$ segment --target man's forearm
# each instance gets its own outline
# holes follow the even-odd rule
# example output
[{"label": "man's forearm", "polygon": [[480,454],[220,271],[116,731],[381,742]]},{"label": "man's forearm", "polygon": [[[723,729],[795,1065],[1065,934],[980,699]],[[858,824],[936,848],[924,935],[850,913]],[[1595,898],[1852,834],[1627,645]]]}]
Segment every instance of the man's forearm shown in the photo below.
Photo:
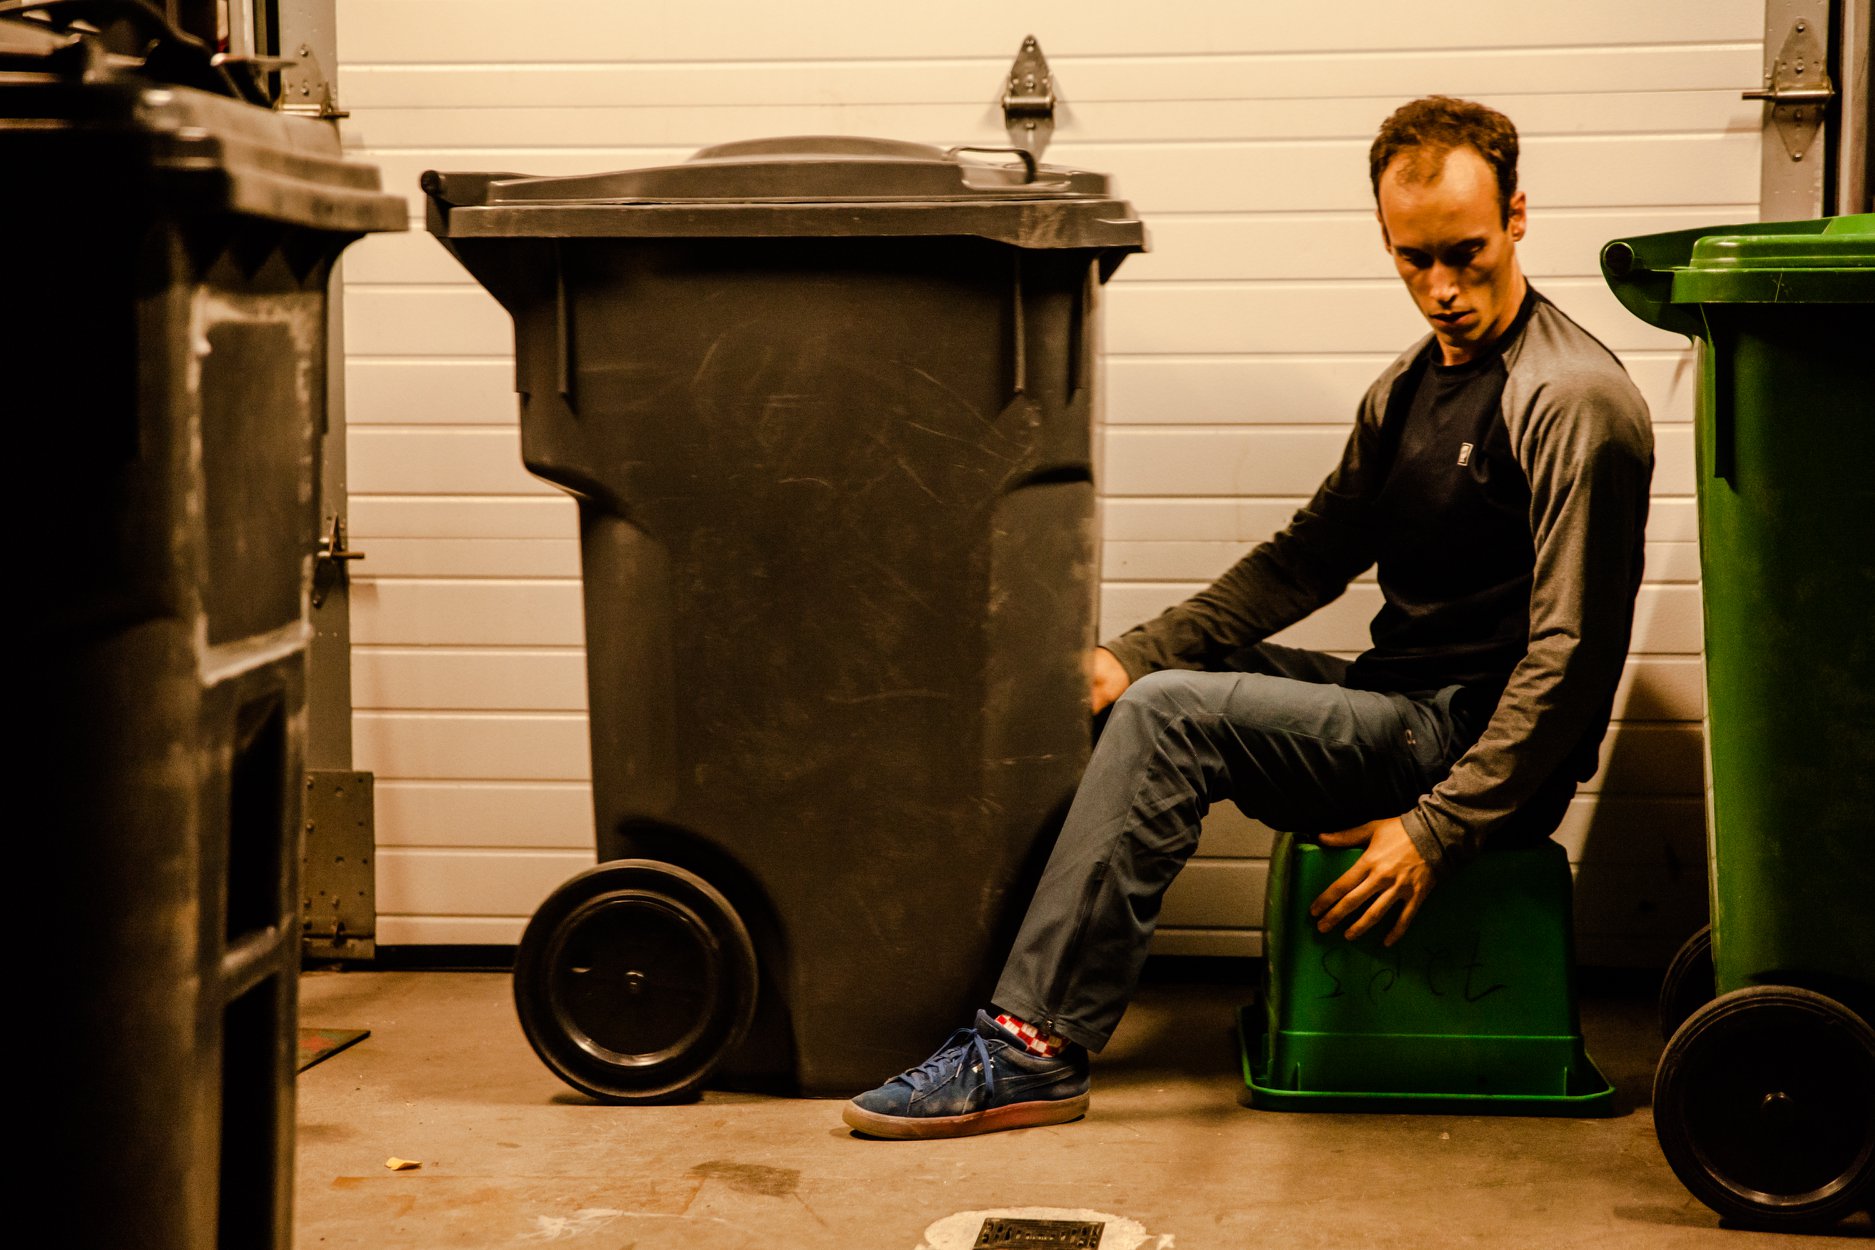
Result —
[{"label": "man's forearm", "polygon": [[1301,509],[1282,532],[1254,549],[1203,592],[1105,644],[1133,679],[1161,669],[1202,669],[1301,620],[1342,593],[1353,577],[1372,563],[1364,533],[1356,521],[1334,517],[1323,503],[1326,487],[1307,508]]}]

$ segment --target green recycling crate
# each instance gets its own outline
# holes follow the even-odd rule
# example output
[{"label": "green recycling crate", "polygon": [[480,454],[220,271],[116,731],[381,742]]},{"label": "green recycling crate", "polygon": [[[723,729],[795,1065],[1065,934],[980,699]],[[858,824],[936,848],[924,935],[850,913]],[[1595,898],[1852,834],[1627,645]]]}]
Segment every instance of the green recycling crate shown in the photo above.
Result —
[{"label": "green recycling crate", "polygon": [[[1725,1217],[1777,1227],[1827,1223],[1875,1198],[1875,879],[1869,834],[1875,823],[1875,214],[1819,220],[1721,226],[1613,241],[1602,252],[1603,273],[1622,303],[1640,319],[1695,340],[1700,360],[1696,445],[1706,669],[1707,821],[1712,918],[1710,999],[1677,1025],[1655,1077],[1655,1122],[1665,1155],[1690,1190]],[[1676,970],[1703,966],[1683,957]]]},{"label": "green recycling crate", "polygon": [[1555,843],[1484,854],[1442,884],[1404,937],[1391,949],[1382,945],[1386,924],[1351,942],[1339,932],[1320,934],[1308,915],[1309,903],[1358,860],[1360,848],[1326,849],[1283,835],[1272,854],[1265,923],[1265,983],[1261,1001],[1241,1014],[1245,1076],[1253,1106],[1275,1109],[1431,1111],[1536,1115],[1601,1115],[1612,1109],[1612,1089],[1587,1055],[1581,1036],[1575,996],[1570,873],[1563,847]]}]

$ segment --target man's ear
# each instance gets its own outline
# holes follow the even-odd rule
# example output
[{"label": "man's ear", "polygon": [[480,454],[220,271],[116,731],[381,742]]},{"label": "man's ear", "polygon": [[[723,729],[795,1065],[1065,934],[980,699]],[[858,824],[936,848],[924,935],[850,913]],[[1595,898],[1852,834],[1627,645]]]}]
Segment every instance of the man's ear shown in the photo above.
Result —
[{"label": "man's ear", "polygon": [[1510,199],[1507,231],[1514,242],[1519,241],[1524,237],[1527,227],[1527,203],[1525,193],[1519,189]]}]

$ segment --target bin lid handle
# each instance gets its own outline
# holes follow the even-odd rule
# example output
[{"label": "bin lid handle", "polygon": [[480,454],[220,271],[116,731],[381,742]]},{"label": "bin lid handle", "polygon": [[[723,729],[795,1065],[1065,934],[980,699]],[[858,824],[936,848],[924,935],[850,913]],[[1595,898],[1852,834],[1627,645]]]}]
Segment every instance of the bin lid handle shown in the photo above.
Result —
[{"label": "bin lid handle", "polygon": [[947,159],[957,160],[959,154],[966,152],[1012,154],[1020,158],[1026,170],[1025,183],[1033,183],[1038,179],[1039,166],[1036,156],[1027,149],[1014,146],[988,146],[973,144],[965,144],[951,147],[944,152]]}]

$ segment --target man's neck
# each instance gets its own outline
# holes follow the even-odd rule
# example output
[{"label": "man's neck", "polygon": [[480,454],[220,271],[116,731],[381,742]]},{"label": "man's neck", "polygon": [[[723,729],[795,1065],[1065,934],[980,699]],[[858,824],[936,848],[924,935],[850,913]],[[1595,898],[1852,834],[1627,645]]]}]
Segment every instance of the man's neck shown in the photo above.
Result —
[{"label": "man's neck", "polygon": [[1499,322],[1492,327],[1488,335],[1475,344],[1454,345],[1440,339],[1441,363],[1447,366],[1466,364],[1494,348],[1514,324],[1528,296],[1530,286],[1519,268],[1514,277],[1513,297],[1507,301]]}]

